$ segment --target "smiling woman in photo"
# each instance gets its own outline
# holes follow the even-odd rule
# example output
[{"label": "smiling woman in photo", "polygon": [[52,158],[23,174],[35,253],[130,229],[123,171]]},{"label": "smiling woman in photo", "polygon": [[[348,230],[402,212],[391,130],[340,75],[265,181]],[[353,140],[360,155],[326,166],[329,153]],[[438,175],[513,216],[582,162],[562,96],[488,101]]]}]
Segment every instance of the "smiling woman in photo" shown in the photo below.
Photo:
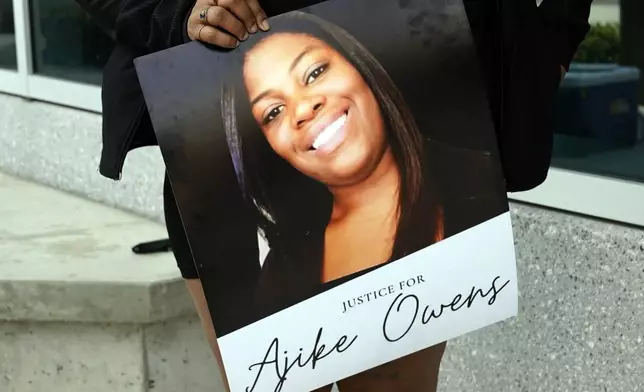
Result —
[{"label": "smiling woman in photo", "polygon": [[[240,47],[238,61],[222,85],[222,116],[229,146],[242,192],[256,213],[260,229],[271,249],[264,262],[257,294],[257,305],[262,317],[271,314],[387,263],[401,258],[505,211],[501,204],[487,209],[489,216],[483,218],[473,215],[464,220],[462,210],[453,220],[452,209],[467,209],[467,205],[487,201],[486,195],[476,193],[476,183],[449,193],[447,177],[475,169],[480,175],[479,183],[486,184],[494,177],[489,153],[464,150],[435,143],[421,133],[403,97],[383,67],[362,45],[345,31],[315,16],[301,12],[292,12],[275,18],[270,32],[252,37]],[[488,195],[495,201],[498,195]]]},{"label": "smiling woman in photo", "polygon": [[[270,248],[263,265],[255,296],[256,319],[263,318],[336,286],[433,244],[506,211],[507,207],[491,189],[490,184],[498,174],[493,169],[489,153],[461,149],[434,142],[420,131],[401,93],[380,63],[354,38],[345,31],[315,16],[300,12],[291,12],[271,20],[272,28],[269,32],[252,37],[240,47],[222,85],[221,113],[227,140],[240,187],[249,206],[255,213],[259,228]],[[395,372],[423,386],[422,391],[435,391],[439,364],[445,345],[441,344],[397,361]],[[371,385],[367,376],[389,371],[387,364],[338,383],[341,389],[351,390],[354,381],[362,387]],[[472,177],[473,171],[478,173],[478,180],[454,186],[453,176]],[[401,371],[400,361],[407,362]]]}]

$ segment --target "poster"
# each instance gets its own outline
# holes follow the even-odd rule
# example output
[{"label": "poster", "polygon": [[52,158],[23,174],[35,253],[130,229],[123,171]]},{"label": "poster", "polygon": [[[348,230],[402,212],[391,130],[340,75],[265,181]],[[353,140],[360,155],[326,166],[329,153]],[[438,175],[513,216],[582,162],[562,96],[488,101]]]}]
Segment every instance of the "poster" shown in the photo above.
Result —
[{"label": "poster", "polygon": [[137,59],[136,67],[215,327],[230,388],[234,392],[299,392],[311,390],[517,315],[517,287],[513,235],[491,116],[468,23],[461,1],[336,0],[270,18],[271,31],[255,34],[233,51],[218,50],[195,42]]}]

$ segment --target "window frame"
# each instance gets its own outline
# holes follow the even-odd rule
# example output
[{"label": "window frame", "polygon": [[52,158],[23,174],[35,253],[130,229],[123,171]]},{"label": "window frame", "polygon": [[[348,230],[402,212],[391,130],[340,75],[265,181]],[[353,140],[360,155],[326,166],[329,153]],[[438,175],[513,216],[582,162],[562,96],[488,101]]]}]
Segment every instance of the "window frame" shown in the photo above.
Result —
[{"label": "window frame", "polygon": [[8,70],[0,69],[0,93],[15,95],[28,99],[46,102],[70,107],[97,113],[101,113],[101,87],[94,85],[64,80],[41,75],[34,73],[33,64],[32,40],[30,26],[31,20],[29,0],[12,0],[14,18],[15,36],[18,65],[17,70]]},{"label": "window frame", "polygon": [[[541,206],[593,217],[644,227],[644,183],[621,180],[610,177],[551,167],[548,177],[542,185],[531,191],[507,194],[510,200]],[[101,90],[100,86],[68,81],[34,74],[32,64],[32,43],[30,25],[29,0],[13,0],[14,20],[18,66],[16,71],[0,69],[0,93],[16,95],[26,98],[75,108],[101,114]],[[619,0],[596,0],[597,5],[619,5]]]},{"label": "window frame", "polygon": [[614,178],[606,176],[592,174],[555,167],[551,167],[546,180],[542,185],[530,191],[508,194],[511,200],[586,216],[635,226],[644,227],[644,183]]},{"label": "window frame", "polygon": [[7,69],[0,69],[0,93],[4,93],[13,95],[24,96],[26,90],[25,81],[25,76],[20,73],[19,71]]},{"label": "window frame", "polygon": [[16,69],[0,69],[0,92],[22,96],[26,95],[26,82],[28,74],[27,60],[21,50],[30,39],[24,35],[25,31],[23,24],[24,12],[25,12],[23,0],[13,0],[12,5],[14,24],[14,28],[17,63]]},{"label": "window frame", "polygon": [[100,114],[102,110],[101,91],[101,87],[93,85],[64,80],[58,79],[52,77],[37,75],[29,75],[27,79],[27,84],[28,98],[32,99],[75,108]]}]

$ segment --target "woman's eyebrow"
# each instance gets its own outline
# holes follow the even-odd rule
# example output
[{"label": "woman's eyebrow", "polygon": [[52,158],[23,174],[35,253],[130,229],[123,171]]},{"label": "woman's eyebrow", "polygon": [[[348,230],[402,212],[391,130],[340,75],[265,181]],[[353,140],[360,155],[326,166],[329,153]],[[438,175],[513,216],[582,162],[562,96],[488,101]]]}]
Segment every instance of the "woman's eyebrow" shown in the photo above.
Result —
[{"label": "woman's eyebrow", "polygon": [[292,72],[305,55],[306,55],[312,51],[313,51],[320,48],[319,47],[314,45],[310,45],[312,46],[307,46],[293,61],[289,69],[289,73]]},{"label": "woman's eyebrow", "polygon": [[[298,64],[302,59],[305,56],[309,53],[315,50],[320,49],[320,47],[315,45],[310,45],[304,49],[301,53],[296,56],[289,68],[289,73],[293,71]],[[251,106],[253,106],[262,99],[274,92],[272,89],[264,91],[251,100]]]},{"label": "woman's eyebrow", "polygon": [[267,96],[273,93],[275,91],[271,89],[270,89],[261,93],[254,98],[251,102],[251,106],[253,106],[262,99]]}]

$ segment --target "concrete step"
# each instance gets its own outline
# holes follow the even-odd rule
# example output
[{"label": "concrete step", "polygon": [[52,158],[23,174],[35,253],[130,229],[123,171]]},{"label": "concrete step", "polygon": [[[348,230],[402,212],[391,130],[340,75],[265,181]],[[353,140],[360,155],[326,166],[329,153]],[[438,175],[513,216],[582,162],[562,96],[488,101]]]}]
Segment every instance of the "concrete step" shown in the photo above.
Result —
[{"label": "concrete step", "polygon": [[221,387],[215,364],[202,333],[192,304],[171,254],[135,255],[130,248],[137,243],[166,237],[165,228],[157,223],[68,194],[5,175],[0,174],[0,391],[16,392],[135,391],[217,391]]}]

